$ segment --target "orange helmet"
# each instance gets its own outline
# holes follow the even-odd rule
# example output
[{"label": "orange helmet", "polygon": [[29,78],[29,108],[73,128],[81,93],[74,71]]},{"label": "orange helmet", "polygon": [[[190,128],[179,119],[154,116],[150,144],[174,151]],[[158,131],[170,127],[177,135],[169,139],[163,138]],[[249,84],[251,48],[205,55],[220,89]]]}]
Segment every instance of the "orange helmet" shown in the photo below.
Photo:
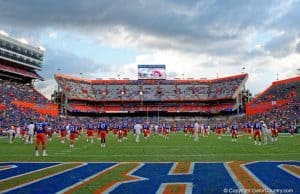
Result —
[{"label": "orange helmet", "polygon": [[45,121],[45,118],[44,117],[40,117],[39,120],[41,121]]}]

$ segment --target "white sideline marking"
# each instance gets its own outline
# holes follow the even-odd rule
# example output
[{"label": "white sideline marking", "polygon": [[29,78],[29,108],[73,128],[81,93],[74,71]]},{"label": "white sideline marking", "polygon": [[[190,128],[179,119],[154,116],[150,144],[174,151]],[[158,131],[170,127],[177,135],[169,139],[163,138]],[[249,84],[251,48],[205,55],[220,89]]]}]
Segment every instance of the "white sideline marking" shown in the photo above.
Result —
[{"label": "white sideline marking", "polygon": [[300,168],[299,166],[295,165],[283,164],[279,164],[281,165],[277,165],[277,167],[291,175],[296,177],[296,178],[300,179],[300,176],[297,174],[283,167],[283,165],[287,165],[292,166],[299,168]]}]

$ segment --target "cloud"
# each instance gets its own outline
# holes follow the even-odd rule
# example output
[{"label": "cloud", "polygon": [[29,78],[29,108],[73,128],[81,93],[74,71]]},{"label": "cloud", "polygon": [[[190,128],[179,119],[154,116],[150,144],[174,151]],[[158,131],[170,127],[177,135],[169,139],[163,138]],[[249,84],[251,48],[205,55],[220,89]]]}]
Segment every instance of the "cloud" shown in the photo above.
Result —
[{"label": "cloud", "polygon": [[47,36],[51,41],[60,36],[55,32],[64,32],[84,36],[90,41],[109,48],[135,48],[139,51],[133,59],[122,66],[108,64],[104,61],[94,61],[91,56],[83,56],[61,49],[52,49],[51,45],[45,45],[47,49],[45,57],[43,75],[50,80],[59,67],[63,73],[78,75],[82,71],[86,77],[94,78],[101,77],[115,77],[119,74],[123,77],[136,78],[137,64],[150,63],[166,64],[169,78],[181,76],[198,78],[203,77],[214,78],[218,74],[222,76],[240,73],[244,65],[249,75],[248,86],[256,93],[276,79],[276,74],[280,73],[281,79],[291,75],[297,67],[296,61],[299,61],[300,51],[300,25],[299,21],[300,15],[300,0],[267,0],[263,1],[253,0],[249,1],[221,0],[184,1],[178,0],[154,0],[150,1],[142,0],[118,0],[114,1],[106,0],[100,1],[94,0],[80,1],[82,0],[64,1],[54,0],[50,1],[44,0],[10,0],[1,2],[0,11],[0,26],[17,35],[16,37],[23,36],[30,40],[39,42],[42,36]]},{"label": "cloud", "polygon": [[[99,64],[92,60],[83,56],[78,56],[69,51],[56,49],[56,50],[51,49],[47,49],[47,51],[44,56],[45,60],[43,64],[43,70],[40,74],[46,78],[53,78],[54,73],[61,73],[75,75],[79,76],[79,73],[84,73],[84,76],[89,76],[87,75],[92,74],[96,71],[100,71],[105,72],[110,70],[109,66],[104,64]],[[60,69],[59,71],[57,70]]]},{"label": "cloud", "polygon": [[[243,51],[246,37],[250,35],[254,30],[264,30],[266,24],[270,25],[275,23],[271,18],[283,19],[284,16],[291,15],[291,12],[286,13],[290,6],[297,3],[277,1],[213,1],[209,0],[199,1],[161,1],[157,0],[149,1],[140,0],[134,1],[130,0],[104,1],[89,0],[84,2],[79,0],[69,1],[61,1],[57,0],[49,1],[32,0],[28,1],[14,0],[2,2],[0,10],[1,23],[9,25],[13,24],[31,29],[41,29],[50,27],[62,29],[99,37],[99,33],[106,33],[119,35],[123,40],[115,38],[111,45],[119,45],[123,41],[148,48],[171,49],[183,50],[189,52],[198,52],[222,55],[232,55]],[[278,28],[282,28],[282,25],[277,24]],[[296,17],[295,19],[291,22],[297,23]],[[284,6],[287,9],[279,9]],[[297,12],[293,8],[292,11]]]},{"label": "cloud", "polygon": [[296,49],[297,52],[300,53],[300,41],[298,41]]},{"label": "cloud", "polygon": [[48,34],[49,38],[54,39],[58,38],[57,37],[57,33],[55,32],[49,32]]},{"label": "cloud", "polygon": [[272,56],[277,57],[283,57],[288,55],[294,53],[297,47],[298,38],[300,41],[300,35],[299,37],[295,34],[286,32],[277,37],[273,38],[270,42],[265,45],[264,49],[269,52]]},{"label": "cloud", "polygon": [[34,85],[35,85],[35,89],[36,88],[49,99],[51,98],[51,96],[56,89],[57,91],[57,84],[55,80],[53,79],[44,79],[46,80],[42,82],[40,81],[36,81]]}]

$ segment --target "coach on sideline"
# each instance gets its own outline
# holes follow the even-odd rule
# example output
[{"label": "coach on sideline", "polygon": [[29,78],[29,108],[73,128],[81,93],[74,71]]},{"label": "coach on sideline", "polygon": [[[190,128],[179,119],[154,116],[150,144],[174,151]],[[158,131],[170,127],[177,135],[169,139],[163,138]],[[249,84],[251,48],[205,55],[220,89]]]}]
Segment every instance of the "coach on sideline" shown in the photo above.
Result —
[{"label": "coach on sideline", "polygon": [[137,123],[136,125],[135,123],[134,129],[136,137],[136,142],[139,142],[139,140],[142,128],[143,128],[141,124]]}]

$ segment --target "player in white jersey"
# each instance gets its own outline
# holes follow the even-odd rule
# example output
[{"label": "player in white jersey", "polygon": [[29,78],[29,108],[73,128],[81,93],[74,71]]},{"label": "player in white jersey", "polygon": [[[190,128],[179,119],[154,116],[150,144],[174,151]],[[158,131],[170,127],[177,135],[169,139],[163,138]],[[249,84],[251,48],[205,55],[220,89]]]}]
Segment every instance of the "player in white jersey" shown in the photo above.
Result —
[{"label": "player in white jersey", "polygon": [[198,122],[195,122],[194,127],[194,131],[195,129],[194,134],[194,141],[199,141],[199,136],[200,126]]},{"label": "player in white jersey", "polygon": [[140,140],[141,131],[143,128],[141,124],[137,123],[136,125],[135,123],[134,129],[136,137],[136,142],[138,143]]},{"label": "player in white jersey", "polygon": [[22,127],[18,126],[16,128],[16,138],[21,138],[21,128]]},{"label": "player in white jersey", "polygon": [[261,121],[262,130],[264,138],[264,145],[268,144],[268,142],[271,143],[273,143],[273,140],[271,136],[271,130],[267,128],[267,125],[263,122],[265,121]]},{"label": "player in white jersey", "polygon": [[156,136],[159,132],[159,127],[156,123],[154,126],[154,133]]},{"label": "player in white jersey", "polygon": [[34,125],[32,121],[27,127],[28,131],[26,137],[25,144],[33,144],[33,138],[35,125]]},{"label": "player in white jersey", "polygon": [[15,132],[15,128],[16,127],[12,126],[7,128],[9,129],[7,130],[9,143],[12,144],[15,138],[16,130]]}]

